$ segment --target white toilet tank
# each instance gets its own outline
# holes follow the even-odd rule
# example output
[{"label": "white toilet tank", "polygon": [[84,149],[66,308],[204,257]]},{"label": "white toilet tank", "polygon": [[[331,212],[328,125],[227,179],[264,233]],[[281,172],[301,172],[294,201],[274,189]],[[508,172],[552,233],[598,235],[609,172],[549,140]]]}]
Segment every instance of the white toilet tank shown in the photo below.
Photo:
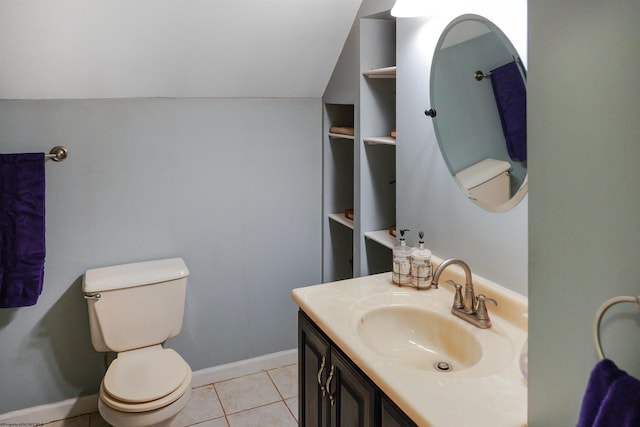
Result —
[{"label": "white toilet tank", "polygon": [[510,180],[509,171],[511,167],[510,163],[506,161],[487,158],[466,168],[454,175],[459,184],[466,192],[469,197],[490,205],[498,205],[508,202],[511,196],[510,191]]},{"label": "white toilet tank", "polygon": [[84,276],[83,289],[88,306],[92,343],[95,349],[100,352],[112,351],[119,352],[160,344],[179,333],[182,327],[186,292],[186,283],[189,272],[182,258],[171,259],[134,263],[87,270]]}]

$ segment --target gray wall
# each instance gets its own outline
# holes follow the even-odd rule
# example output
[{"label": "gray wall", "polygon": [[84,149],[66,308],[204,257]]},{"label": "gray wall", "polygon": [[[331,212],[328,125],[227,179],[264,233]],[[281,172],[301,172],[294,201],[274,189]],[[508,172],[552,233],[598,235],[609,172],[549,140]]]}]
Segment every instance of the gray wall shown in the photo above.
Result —
[{"label": "gray wall", "polygon": [[[399,19],[397,26],[397,129],[398,135],[396,151],[397,175],[397,225],[411,230],[408,244],[417,245],[417,231],[425,230],[425,245],[441,258],[462,258],[469,264],[473,272],[521,294],[527,295],[527,251],[528,197],[524,198],[514,209],[505,213],[490,213],[478,207],[462,193],[451,176],[438,146],[432,120],[423,113],[430,105],[430,70],[438,38],[449,22],[461,14],[472,13],[487,17],[506,34],[522,57],[526,59],[526,2],[513,1],[507,5],[494,1],[486,1],[464,10],[442,13],[433,18],[413,18]],[[471,80],[475,68],[469,74]]]},{"label": "gray wall", "polygon": [[44,290],[37,305],[27,308],[0,310],[0,413],[95,392],[103,372],[101,356],[91,347],[86,306],[81,293],[81,276],[87,268],[182,255],[190,270],[184,327],[181,334],[168,342],[197,370],[296,347],[296,307],[289,296],[291,288],[319,283],[321,275],[320,215],[321,169],[321,103],[319,99],[147,99],[60,101],[0,101],[0,152],[43,152],[60,143],[68,148],[71,156],[62,163],[47,162],[47,253]]},{"label": "gray wall", "polygon": [[[599,306],[612,296],[640,294],[638,255],[640,251],[640,168],[640,122],[637,115],[640,110],[640,55],[639,8],[637,0],[616,0],[612,2],[589,0],[580,3],[552,0],[529,1],[529,74],[530,220],[529,427],[575,426],[590,372],[597,361],[592,334],[594,315]],[[606,313],[602,327],[604,352],[621,368],[640,377],[638,307],[628,303],[616,306]]]},{"label": "gray wall", "polygon": [[[442,13],[436,18],[403,18],[397,20],[396,61],[398,67],[396,85],[396,123],[398,135],[396,150],[396,226],[411,229],[408,244],[417,245],[417,232],[424,229],[426,245],[439,257],[460,257],[468,262],[474,272],[522,294],[527,295],[527,197],[510,212],[497,214],[486,212],[465,197],[453,180],[440,153],[431,120],[424,115],[424,111],[429,105],[429,76],[432,59],[439,36],[450,21],[461,14],[474,13],[488,17],[507,35],[526,63],[526,4],[525,0],[506,3],[498,0],[489,0]],[[360,23],[357,19],[350,33],[323,98],[326,103],[356,103],[356,113],[362,107],[357,104],[359,93],[353,89],[359,83],[359,31]],[[377,14],[390,9],[395,2],[388,0],[370,0],[363,2],[358,14],[359,18]]]}]

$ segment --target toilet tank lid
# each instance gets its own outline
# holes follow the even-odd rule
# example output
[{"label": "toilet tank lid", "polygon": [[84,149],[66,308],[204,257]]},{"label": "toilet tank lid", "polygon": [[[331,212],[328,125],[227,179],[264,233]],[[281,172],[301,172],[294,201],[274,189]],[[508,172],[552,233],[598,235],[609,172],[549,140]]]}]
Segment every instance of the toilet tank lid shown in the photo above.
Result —
[{"label": "toilet tank lid", "polygon": [[156,283],[179,279],[188,276],[189,272],[182,258],[174,258],[170,259],[157,260],[105,267],[87,270],[85,273],[83,283],[83,292],[90,293],[126,288]]},{"label": "toilet tank lid", "polygon": [[501,174],[506,172],[511,169],[510,163],[506,161],[488,158],[474,164],[459,172],[455,176],[458,181],[467,190],[471,189],[492,179]]}]

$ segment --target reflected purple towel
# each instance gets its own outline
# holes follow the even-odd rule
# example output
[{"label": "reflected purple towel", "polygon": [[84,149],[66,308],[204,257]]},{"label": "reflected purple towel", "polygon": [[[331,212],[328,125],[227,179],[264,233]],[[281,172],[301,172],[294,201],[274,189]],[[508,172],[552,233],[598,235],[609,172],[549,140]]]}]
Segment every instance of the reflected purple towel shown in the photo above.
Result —
[{"label": "reflected purple towel", "polygon": [[507,149],[511,159],[519,161],[527,161],[527,138],[526,115],[526,88],[519,67],[515,61],[499,67],[491,71],[491,82],[506,142]]},{"label": "reflected purple towel", "polygon": [[8,308],[34,305],[37,301],[42,289],[44,274],[45,244],[45,188],[44,153],[35,154],[18,154],[0,155],[0,308]]},{"label": "reflected purple towel", "polygon": [[640,381],[621,370],[610,360],[604,359],[596,365],[591,374],[582,404],[579,421],[576,427],[635,427],[640,426]]}]

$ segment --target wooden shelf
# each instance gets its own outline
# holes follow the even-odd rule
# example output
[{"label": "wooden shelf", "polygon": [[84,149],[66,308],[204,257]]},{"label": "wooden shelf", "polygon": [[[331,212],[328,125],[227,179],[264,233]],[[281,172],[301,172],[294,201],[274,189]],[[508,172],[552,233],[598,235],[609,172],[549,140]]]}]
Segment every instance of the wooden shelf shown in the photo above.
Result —
[{"label": "wooden shelf", "polygon": [[354,221],[349,219],[344,216],[344,213],[333,213],[328,215],[329,219],[330,219],[351,229],[352,231],[354,228]]},{"label": "wooden shelf", "polygon": [[396,239],[394,236],[390,235],[388,230],[378,230],[364,233],[365,237],[382,245],[391,249],[393,249],[396,244]]},{"label": "wooden shelf", "polygon": [[329,132],[328,135],[330,138],[343,139],[353,140],[356,138],[352,135],[341,134],[333,133]]},{"label": "wooden shelf", "polygon": [[395,146],[396,144],[396,138],[390,137],[366,137],[362,139],[364,140],[364,142],[370,145],[391,145]]},{"label": "wooden shelf", "polygon": [[363,75],[370,78],[379,78],[396,79],[396,66],[390,66],[392,67],[387,67],[374,69],[363,72]]}]

